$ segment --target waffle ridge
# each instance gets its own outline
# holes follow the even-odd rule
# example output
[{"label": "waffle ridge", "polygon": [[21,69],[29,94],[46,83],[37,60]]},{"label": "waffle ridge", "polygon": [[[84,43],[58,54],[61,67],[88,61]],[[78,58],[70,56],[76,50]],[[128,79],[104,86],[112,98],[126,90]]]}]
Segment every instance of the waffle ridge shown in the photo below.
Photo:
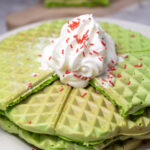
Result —
[{"label": "waffle ridge", "polygon": [[[24,129],[28,130],[32,132],[47,134],[52,133],[50,134],[54,134],[54,129],[62,109],[65,103],[67,97],[71,89],[71,87],[62,84],[58,81],[57,81],[52,84],[52,85],[45,88],[41,91],[31,96],[27,99],[15,107],[15,109],[12,108],[12,109],[7,112],[7,117],[8,115],[9,119],[16,123],[17,125]],[[59,91],[62,89],[63,89],[63,91]]]}]

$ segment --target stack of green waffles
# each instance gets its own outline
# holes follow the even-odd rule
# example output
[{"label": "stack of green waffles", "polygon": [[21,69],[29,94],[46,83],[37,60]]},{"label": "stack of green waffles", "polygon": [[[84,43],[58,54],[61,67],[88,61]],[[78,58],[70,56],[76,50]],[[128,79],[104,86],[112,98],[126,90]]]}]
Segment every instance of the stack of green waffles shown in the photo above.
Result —
[{"label": "stack of green waffles", "polygon": [[150,66],[150,39],[147,38],[138,33],[133,32],[113,24],[101,23],[101,25],[105,31],[111,35],[115,42],[117,51],[119,57],[124,57],[124,61],[118,64],[117,69],[112,68],[109,73],[115,77],[115,81],[108,88],[104,88],[104,84],[109,81],[102,78],[96,78],[90,82],[88,87],[84,88],[75,88],[62,84],[54,71],[45,71],[40,68],[41,64],[39,61],[44,47],[51,43],[50,42],[47,37],[58,37],[61,29],[66,20],[58,20],[56,21],[48,22],[27,30],[19,32],[4,39],[0,43],[0,127],[9,132],[18,136],[34,146],[44,150],[100,150],[104,149],[113,150],[132,150],[139,145],[141,140],[150,138]]}]

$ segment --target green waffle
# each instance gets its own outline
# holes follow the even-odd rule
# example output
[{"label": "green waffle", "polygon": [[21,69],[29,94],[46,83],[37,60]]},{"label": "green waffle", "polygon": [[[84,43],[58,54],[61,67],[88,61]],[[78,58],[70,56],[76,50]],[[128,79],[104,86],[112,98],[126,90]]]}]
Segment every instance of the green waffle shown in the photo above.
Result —
[{"label": "green waffle", "polygon": [[22,128],[33,132],[40,133],[50,134],[54,134],[55,132],[54,130],[59,117],[62,111],[64,105],[66,101],[68,95],[71,89],[71,87],[65,85],[60,83],[61,82],[57,81],[50,86],[49,86],[44,89],[36,94],[28,98],[20,104],[16,106],[7,113],[11,121],[15,122],[16,124]]},{"label": "green waffle", "polygon": [[95,146],[91,147],[83,146],[70,142],[65,141],[57,137],[51,136],[50,135],[38,134],[27,131],[20,128],[14,124],[5,117],[4,116],[0,116],[0,127],[4,129],[6,131],[12,134],[16,135],[24,140],[28,143],[33,145],[34,146],[44,150],[100,150],[105,148],[105,150],[132,150],[139,146],[141,142],[140,140],[133,140],[131,139],[124,142],[120,141],[118,141],[118,143],[112,145],[106,148],[105,147],[109,144],[102,144]]},{"label": "green waffle", "polygon": [[[55,35],[56,38],[59,35],[61,27],[67,20],[59,20],[48,23],[45,23],[41,25],[8,37],[0,43],[0,68],[3,68],[0,72],[1,77],[0,80],[0,109],[5,111],[0,111],[0,114],[6,114],[8,118],[20,127],[26,130],[42,134],[56,135],[66,140],[78,142],[85,145],[96,145],[110,139],[116,138],[121,135],[125,135],[129,137],[134,137],[143,135],[149,132],[150,126],[149,114],[146,114],[134,121],[122,118],[120,114],[112,103],[101,94],[97,94],[93,88],[89,87],[86,89],[72,89],[68,86],[64,85],[59,82],[56,82],[44,89],[42,88],[51,83],[59,77],[57,75],[53,76],[53,72],[39,70],[40,64],[37,60],[41,53],[41,50],[49,43],[47,39],[43,39],[42,37],[51,37]],[[129,85],[128,94],[125,90],[125,95],[120,95],[120,97],[127,97],[127,102],[121,100],[117,102],[118,97],[114,97],[108,91],[100,89],[99,81],[102,79],[97,79],[91,84],[101,91],[111,100],[121,107],[123,115],[127,115],[138,111],[145,107],[149,106],[148,100],[149,94],[149,70],[148,66],[149,46],[148,42],[150,42],[148,38],[117,26],[109,24],[102,23],[103,28],[110,34],[114,34],[113,38],[118,47],[117,50],[120,53],[125,53],[130,52],[129,56],[126,60],[126,62],[130,66],[126,68],[127,72],[123,71],[121,72],[125,75],[125,79],[117,77],[115,82],[126,88],[127,79],[132,79],[134,84]],[[133,63],[136,63],[132,59],[136,60],[142,55],[142,68],[133,68]],[[140,97],[137,99],[131,99],[131,92],[134,92],[135,97]],[[28,83],[32,83],[32,88],[27,88]],[[121,63],[116,72],[122,70]],[[38,93],[28,97],[31,94],[40,90],[43,89]],[[35,77],[31,76],[33,72],[39,75]],[[144,93],[144,94],[139,95],[138,89]],[[43,47],[40,47],[41,38]],[[132,72],[138,73],[133,75],[129,73]],[[7,109],[10,105],[14,108]],[[128,47],[122,41],[126,42],[129,47]],[[131,41],[130,39],[134,34],[134,37]],[[134,45],[137,41],[138,45]],[[121,88],[117,90],[121,92]],[[26,99],[22,102],[19,101]],[[10,59],[6,61],[8,57]],[[17,103],[21,103],[15,106]],[[144,41],[144,46],[142,45]]]},{"label": "green waffle", "polygon": [[66,7],[72,6],[77,7],[82,6],[86,7],[85,6],[89,7],[98,6],[108,6],[109,4],[109,0],[45,0],[44,4],[45,4],[46,7],[53,7],[68,6]]},{"label": "green waffle", "polygon": [[131,30],[126,29],[114,24],[105,23],[101,23],[102,28],[112,37],[115,42],[116,46],[116,50],[118,54],[130,53],[137,52],[142,52],[149,51],[150,49],[150,39],[146,37],[139,33],[131,31]]},{"label": "green waffle", "polygon": [[140,136],[149,133],[150,127],[150,118],[149,111],[142,116],[134,120],[122,118],[116,107],[108,100],[102,95],[104,94],[97,93],[93,87],[89,87],[86,89],[78,88],[80,89],[71,89],[69,86],[61,84],[59,81],[55,81],[52,85],[47,87],[40,92],[35,94],[16,106],[11,109],[5,113],[9,119],[21,128],[33,132],[43,134],[55,135],[60,137],[65,140],[78,142],[84,145],[95,145],[103,142],[109,139],[113,139],[119,136],[126,136],[136,138],[138,134]]},{"label": "green waffle", "polygon": [[139,33],[133,32],[129,30],[119,27],[119,26],[106,23],[102,24],[103,29],[106,31],[111,35],[114,40],[116,44],[116,49],[120,57],[123,54],[128,54],[128,58],[127,58],[121,63],[119,63],[119,65],[115,71],[112,71],[113,74],[115,74],[115,81],[113,86],[109,86],[108,88],[104,88],[103,83],[104,85],[104,81],[103,78],[99,77],[96,78],[92,81],[89,83],[93,86],[99,91],[101,92],[110,100],[116,105],[120,108],[122,116],[134,115],[138,115],[143,113],[145,108],[150,106],[149,97],[150,99],[150,78],[149,80],[150,74],[149,62],[150,52],[150,39],[147,38],[143,36]]},{"label": "green waffle", "polygon": [[6,38],[0,42],[0,97],[0,110],[6,110],[8,107],[20,102],[22,100],[33,93],[38,91],[58,78],[58,76],[56,75],[52,75],[55,73],[52,71],[45,71],[40,69],[41,64],[37,59],[41,56],[42,50],[46,45],[50,44],[50,42],[45,38],[53,35],[58,36],[61,28],[65,21],[66,20],[62,20],[60,21],[54,21],[50,23],[46,23],[42,26],[39,26],[35,28],[20,32],[15,35],[12,35]]},{"label": "green waffle", "polygon": [[[129,54],[128,58],[126,58],[122,63],[121,62],[117,68],[117,70],[113,71],[116,77],[114,84],[114,86],[109,86],[108,88],[104,88],[102,85],[102,79],[98,77],[98,78],[93,79],[95,80],[90,83],[95,86],[97,90],[101,91],[107,97],[113,102],[119,106],[121,110],[122,115],[128,115],[136,113],[138,114],[138,111],[144,112],[142,110],[146,107],[150,107],[150,69],[149,64],[150,52],[146,51],[148,52],[141,52]],[[121,75],[121,77],[119,76],[117,75]]]}]

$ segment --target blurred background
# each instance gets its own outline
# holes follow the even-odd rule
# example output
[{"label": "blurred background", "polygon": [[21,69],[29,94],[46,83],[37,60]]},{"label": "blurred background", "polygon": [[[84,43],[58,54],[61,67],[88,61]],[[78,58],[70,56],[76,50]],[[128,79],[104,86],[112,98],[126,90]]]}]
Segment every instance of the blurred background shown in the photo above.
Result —
[{"label": "blurred background", "polygon": [[67,17],[72,17],[87,13],[91,13],[96,17],[109,17],[109,18],[125,20],[150,25],[150,0],[0,0],[0,34],[7,32],[9,30],[20,27],[21,26],[39,21],[58,18]]}]

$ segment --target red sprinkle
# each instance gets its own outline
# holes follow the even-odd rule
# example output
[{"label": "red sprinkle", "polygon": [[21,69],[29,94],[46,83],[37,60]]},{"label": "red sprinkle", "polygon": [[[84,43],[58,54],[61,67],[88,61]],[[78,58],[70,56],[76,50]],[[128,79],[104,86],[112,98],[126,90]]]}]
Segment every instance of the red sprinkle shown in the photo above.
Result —
[{"label": "red sprinkle", "polygon": [[66,75],[61,75],[64,77]]},{"label": "red sprinkle", "polygon": [[123,76],[120,74],[116,75],[120,78]]},{"label": "red sprinkle", "polygon": [[85,46],[83,45],[79,48],[81,49]]},{"label": "red sprinkle", "polygon": [[83,47],[88,47],[86,45],[86,41],[83,42]]},{"label": "red sprinkle", "polygon": [[102,61],[103,57],[103,56],[97,58],[101,61]]},{"label": "red sprinkle", "polygon": [[112,71],[116,70],[115,67],[109,67],[109,70]]},{"label": "red sprinkle", "polygon": [[124,63],[124,69],[128,68],[127,67],[126,63],[125,65]]},{"label": "red sprinkle", "polygon": [[136,64],[135,63],[134,67],[138,68],[143,66],[143,64],[138,65]]},{"label": "red sprinkle", "polygon": [[50,60],[51,60],[52,56],[51,56],[47,59]]},{"label": "red sprinkle", "polygon": [[85,93],[80,96],[83,97],[87,95],[87,93]]},{"label": "red sprinkle", "polygon": [[90,42],[90,46],[93,46],[95,44],[91,43]]},{"label": "red sprinkle", "polygon": [[66,70],[65,74],[70,74],[70,71],[68,70]]},{"label": "red sprinkle", "polygon": [[61,92],[65,89],[63,88],[62,88],[58,91]]},{"label": "red sprinkle", "polygon": [[62,49],[62,54],[64,54],[64,49]]},{"label": "red sprinkle", "polygon": [[140,58],[141,62],[143,59],[144,58]]},{"label": "red sprinkle", "polygon": [[83,37],[81,39],[79,38],[76,39],[78,44],[82,44],[84,40],[85,41],[86,41],[90,38],[88,38],[88,34],[89,30],[88,29],[84,35],[83,33]]},{"label": "red sprinkle", "polygon": [[66,41],[67,44],[70,38],[67,38]]},{"label": "red sprinkle", "polygon": [[28,83],[28,86],[29,88],[32,87],[32,83]]},{"label": "red sprinkle", "polygon": [[78,35],[75,35],[72,37],[77,38]]},{"label": "red sprinkle", "polygon": [[79,50],[77,47],[76,53],[80,51]]},{"label": "red sprinkle", "polygon": [[77,78],[80,78],[81,76],[82,75],[78,75],[74,74],[73,76]]},{"label": "red sprinkle", "polygon": [[127,55],[123,58],[128,58],[128,55]]},{"label": "red sprinkle", "polygon": [[107,78],[110,78],[110,75],[107,75]]},{"label": "red sprinkle", "polygon": [[73,46],[74,45],[70,44],[70,48],[73,48]]},{"label": "red sprinkle", "polygon": [[42,57],[42,54],[38,54],[39,57]]},{"label": "red sprinkle", "polygon": [[54,43],[54,40],[50,41],[53,43]]},{"label": "red sprinkle", "polygon": [[82,77],[81,80],[87,80],[87,77]]},{"label": "red sprinkle", "polygon": [[31,121],[28,121],[28,124],[31,124]]},{"label": "red sprinkle", "polygon": [[136,36],[133,34],[130,36],[133,38]]},{"label": "red sprinkle", "polygon": [[85,52],[81,53],[83,54],[83,57],[85,57]]},{"label": "red sprinkle", "polygon": [[70,33],[70,31],[71,30],[67,29],[67,32]]},{"label": "red sprinkle", "polygon": [[127,84],[130,85],[131,82],[129,80]]},{"label": "red sprinkle", "polygon": [[102,46],[106,46],[106,43],[102,41],[100,42],[104,45]]},{"label": "red sprinkle", "polygon": [[103,78],[102,77],[102,81],[106,82],[107,81]]},{"label": "red sprinkle", "polygon": [[92,55],[92,52],[89,52],[89,55]]},{"label": "red sprinkle", "polygon": [[37,74],[34,74],[33,77],[37,77]]},{"label": "red sprinkle", "polygon": [[114,65],[114,60],[112,60],[111,61]]},{"label": "red sprinkle", "polygon": [[93,49],[93,53],[97,54],[98,55],[100,53],[98,52],[94,50]]},{"label": "red sprinkle", "polygon": [[113,82],[109,80],[109,82],[113,87],[114,85],[114,83]]},{"label": "red sprinkle", "polygon": [[115,74],[111,73],[113,72],[108,72],[114,77],[115,77]]},{"label": "red sprinkle", "polygon": [[98,34],[99,34],[99,31],[95,32]]},{"label": "red sprinkle", "polygon": [[70,27],[71,30],[73,30],[77,28],[79,26],[80,22],[78,21],[72,21],[72,23],[67,26]]}]

